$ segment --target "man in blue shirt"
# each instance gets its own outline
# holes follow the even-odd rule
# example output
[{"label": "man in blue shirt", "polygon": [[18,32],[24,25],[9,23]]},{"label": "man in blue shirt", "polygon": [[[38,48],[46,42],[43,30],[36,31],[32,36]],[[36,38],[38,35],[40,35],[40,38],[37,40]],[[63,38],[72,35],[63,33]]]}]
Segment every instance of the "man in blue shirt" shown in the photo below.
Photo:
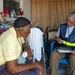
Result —
[{"label": "man in blue shirt", "polygon": [[[75,47],[66,46],[66,45],[60,43],[59,38],[68,42],[73,43],[75,42],[75,12],[71,12],[67,17],[66,22],[65,22],[61,24],[55,37],[59,45],[67,48],[71,48],[73,51],[75,48]],[[60,59],[65,57],[66,55],[69,59],[70,63],[70,75],[75,75],[75,51],[74,51],[71,53],[70,54],[62,53],[57,52],[57,48],[55,48],[51,55],[50,64],[50,75],[57,75],[58,71],[57,72],[58,68],[58,64]]]}]

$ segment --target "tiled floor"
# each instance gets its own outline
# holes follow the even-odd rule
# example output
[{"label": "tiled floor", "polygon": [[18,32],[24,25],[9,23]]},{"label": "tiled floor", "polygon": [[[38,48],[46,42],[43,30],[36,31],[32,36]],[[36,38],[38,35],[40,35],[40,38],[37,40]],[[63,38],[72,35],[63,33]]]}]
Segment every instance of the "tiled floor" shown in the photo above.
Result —
[{"label": "tiled floor", "polygon": [[[69,65],[62,65],[60,70],[58,70],[58,75],[70,75],[70,72]],[[50,72],[49,68],[47,68],[47,69],[47,74],[45,75],[50,75],[49,71]],[[66,68],[65,69],[65,67],[66,67]]]}]

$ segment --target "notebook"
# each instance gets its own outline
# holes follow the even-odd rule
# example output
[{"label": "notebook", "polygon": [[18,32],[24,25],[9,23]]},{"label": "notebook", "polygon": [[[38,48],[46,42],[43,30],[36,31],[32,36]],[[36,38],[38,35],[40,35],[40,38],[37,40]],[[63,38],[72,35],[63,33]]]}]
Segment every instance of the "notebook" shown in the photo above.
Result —
[{"label": "notebook", "polygon": [[71,53],[72,51],[72,49],[63,47],[58,47],[57,50],[59,53]]}]

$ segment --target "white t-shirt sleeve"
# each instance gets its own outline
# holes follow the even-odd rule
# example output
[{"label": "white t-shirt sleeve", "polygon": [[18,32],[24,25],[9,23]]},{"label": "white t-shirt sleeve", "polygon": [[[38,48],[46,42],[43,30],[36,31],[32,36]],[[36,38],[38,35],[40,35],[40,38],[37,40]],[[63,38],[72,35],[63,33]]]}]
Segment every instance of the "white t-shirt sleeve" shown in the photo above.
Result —
[{"label": "white t-shirt sleeve", "polygon": [[59,37],[60,35],[60,28],[59,26],[56,36]]},{"label": "white t-shirt sleeve", "polygon": [[16,44],[15,38],[14,40],[12,37],[8,37],[10,38],[5,39],[2,46],[3,46],[3,50],[5,59],[7,61],[9,61],[17,59]]}]

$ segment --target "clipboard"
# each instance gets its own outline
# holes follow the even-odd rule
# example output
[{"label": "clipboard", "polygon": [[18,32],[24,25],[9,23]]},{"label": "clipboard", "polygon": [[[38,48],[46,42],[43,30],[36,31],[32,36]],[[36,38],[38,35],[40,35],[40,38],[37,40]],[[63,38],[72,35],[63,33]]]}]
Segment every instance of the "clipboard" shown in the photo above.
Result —
[{"label": "clipboard", "polygon": [[59,53],[72,53],[72,49],[63,47],[58,47],[57,50]]}]

